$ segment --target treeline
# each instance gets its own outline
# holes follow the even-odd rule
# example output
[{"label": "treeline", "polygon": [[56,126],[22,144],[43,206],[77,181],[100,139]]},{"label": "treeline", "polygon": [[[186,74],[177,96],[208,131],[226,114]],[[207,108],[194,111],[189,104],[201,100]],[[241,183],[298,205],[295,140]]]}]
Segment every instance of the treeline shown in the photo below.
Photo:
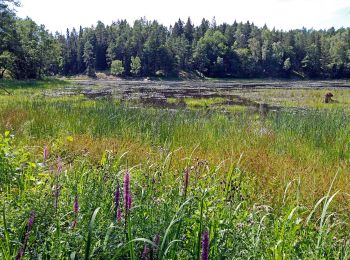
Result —
[{"label": "treeline", "polygon": [[319,30],[310,30],[304,29],[285,31],[270,29],[265,26],[260,28],[249,22],[217,25],[214,19],[210,22],[204,18],[199,26],[194,26],[189,17],[186,22],[179,20],[169,28],[155,21],[137,20],[132,26],[125,20],[120,20],[109,25],[99,22],[94,27],[68,30],[65,35],[49,33],[43,25],[40,26],[30,19],[19,19],[11,8],[15,4],[14,0],[3,0],[0,4],[1,11],[0,32],[0,77],[9,76],[16,78],[38,78],[48,75],[73,75],[85,73],[92,76],[98,71],[110,71],[114,74],[128,76],[176,76],[180,71],[194,72],[211,77],[229,77],[246,78],[271,77],[288,78],[292,77],[309,78],[350,78],[350,28]]}]

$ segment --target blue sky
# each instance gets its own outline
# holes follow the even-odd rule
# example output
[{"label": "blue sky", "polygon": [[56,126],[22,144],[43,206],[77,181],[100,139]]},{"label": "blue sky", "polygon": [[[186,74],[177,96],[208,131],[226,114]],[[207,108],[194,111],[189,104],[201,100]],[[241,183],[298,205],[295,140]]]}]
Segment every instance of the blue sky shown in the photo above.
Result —
[{"label": "blue sky", "polygon": [[350,27],[350,0],[217,0],[213,1],[203,0],[199,1],[195,0],[179,0],[175,1],[157,0],[129,0],[125,1],[109,0],[100,0],[96,1],[88,0],[21,0],[22,7],[18,8],[18,15],[23,18],[28,16],[38,23],[43,24],[51,31],[65,32],[66,28],[91,26],[99,20],[107,24],[120,19],[127,19],[131,24],[136,18],[145,17],[150,20],[156,19],[163,24],[168,26],[174,23],[179,18],[186,20],[189,15],[197,25],[203,17],[211,21],[215,15],[217,23],[249,20],[259,26],[263,26],[265,23],[271,28],[283,29],[285,30],[306,27],[306,28],[323,29],[333,27]]}]

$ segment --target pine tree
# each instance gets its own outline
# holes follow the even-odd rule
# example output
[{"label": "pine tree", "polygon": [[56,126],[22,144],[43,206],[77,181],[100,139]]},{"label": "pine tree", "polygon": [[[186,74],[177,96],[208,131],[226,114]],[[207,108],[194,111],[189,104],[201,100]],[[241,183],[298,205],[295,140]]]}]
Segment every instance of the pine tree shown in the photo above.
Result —
[{"label": "pine tree", "polygon": [[194,27],[190,18],[191,17],[189,17],[185,25],[184,29],[184,33],[185,37],[188,41],[191,45],[192,44],[194,31]]},{"label": "pine tree", "polygon": [[87,41],[84,46],[84,54],[83,56],[86,67],[86,74],[90,77],[94,77],[96,76],[95,71],[95,55],[94,50],[92,44],[88,41]]}]

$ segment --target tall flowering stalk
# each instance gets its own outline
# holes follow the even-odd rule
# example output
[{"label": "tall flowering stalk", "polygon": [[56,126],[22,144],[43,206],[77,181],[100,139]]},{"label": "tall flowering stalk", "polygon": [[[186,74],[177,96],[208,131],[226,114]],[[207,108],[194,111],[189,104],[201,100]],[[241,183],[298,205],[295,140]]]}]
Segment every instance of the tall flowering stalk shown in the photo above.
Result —
[{"label": "tall flowering stalk", "polygon": [[114,202],[116,213],[116,218],[117,222],[120,222],[121,221],[121,217],[120,200],[120,187],[119,182],[118,182],[115,193],[114,194]]},{"label": "tall flowering stalk", "polygon": [[77,219],[79,210],[79,206],[78,197],[76,194],[74,199],[73,206],[73,211],[75,216],[74,216],[75,218],[72,225],[72,229],[74,229],[76,227],[77,223]]},{"label": "tall flowering stalk", "polygon": [[142,260],[147,260],[148,252],[149,254],[149,249],[146,243],[144,246],[144,247],[142,255]]},{"label": "tall flowering stalk", "polygon": [[48,145],[45,145],[43,151],[43,162],[45,163],[49,156],[49,150],[47,146]]},{"label": "tall flowering stalk", "polygon": [[57,211],[58,203],[58,199],[60,194],[61,188],[61,187],[58,183],[57,181],[56,183],[53,187],[54,204],[55,211],[56,209]]},{"label": "tall flowering stalk", "polygon": [[160,243],[160,235],[158,234],[156,234],[153,239],[153,242],[155,246],[153,246],[153,255],[156,256],[158,252],[158,248]]},{"label": "tall flowering stalk", "polygon": [[132,205],[132,198],[130,190],[130,176],[128,171],[127,170],[124,176],[124,202],[125,216],[126,218]]},{"label": "tall flowering stalk", "polygon": [[75,197],[73,206],[73,210],[75,214],[77,214],[79,210],[79,206],[78,197],[76,194]]},{"label": "tall flowering stalk", "polygon": [[185,198],[187,196],[187,192],[189,181],[189,170],[187,167],[185,171],[184,187],[184,194]]},{"label": "tall flowering stalk", "polygon": [[27,227],[25,235],[23,244],[18,253],[16,256],[16,260],[17,260],[21,259],[24,255],[29,238],[30,234],[32,230],[35,218],[35,212],[36,211],[32,210],[29,217],[27,225]]},{"label": "tall flowering stalk", "polygon": [[54,207],[57,212],[58,200],[60,194],[61,186],[59,184],[59,176],[62,171],[62,161],[61,157],[58,157],[57,160],[57,173],[55,174],[56,182],[56,183],[53,188],[54,203]]},{"label": "tall flowering stalk", "polygon": [[122,219],[122,216],[121,209],[122,208],[118,207],[117,212],[117,216],[116,216],[118,224],[119,223],[120,223]]},{"label": "tall flowering stalk", "polygon": [[57,172],[59,175],[62,171],[63,165],[61,157],[58,157],[57,160]]},{"label": "tall flowering stalk", "polygon": [[201,260],[208,260],[209,258],[209,236],[208,231],[205,231],[202,236],[202,249]]},{"label": "tall flowering stalk", "polygon": [[135,259],[134,250],[134,244],[132,240],[132,233],[130,221],[128,221],[129,217],[130,210],[132,205],[132,196],[130,190],[130,176],[128,171],[126,171],[124,175],[124,205],[125,213],[124,211],[125,229],[126,238],[130,243],[129,247],[130,255],[130,259]]}]

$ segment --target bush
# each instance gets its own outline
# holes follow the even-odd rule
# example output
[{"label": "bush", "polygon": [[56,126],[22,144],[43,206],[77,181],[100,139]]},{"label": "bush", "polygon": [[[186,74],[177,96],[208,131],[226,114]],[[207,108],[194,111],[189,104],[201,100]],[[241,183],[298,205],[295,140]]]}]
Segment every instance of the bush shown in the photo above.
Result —
[{"label": "bush", "polygon": [[123,74],[124,73],[124,69],[123,64],[121,60],[113,60],[111,66],[111,74],[119,76]]}]

